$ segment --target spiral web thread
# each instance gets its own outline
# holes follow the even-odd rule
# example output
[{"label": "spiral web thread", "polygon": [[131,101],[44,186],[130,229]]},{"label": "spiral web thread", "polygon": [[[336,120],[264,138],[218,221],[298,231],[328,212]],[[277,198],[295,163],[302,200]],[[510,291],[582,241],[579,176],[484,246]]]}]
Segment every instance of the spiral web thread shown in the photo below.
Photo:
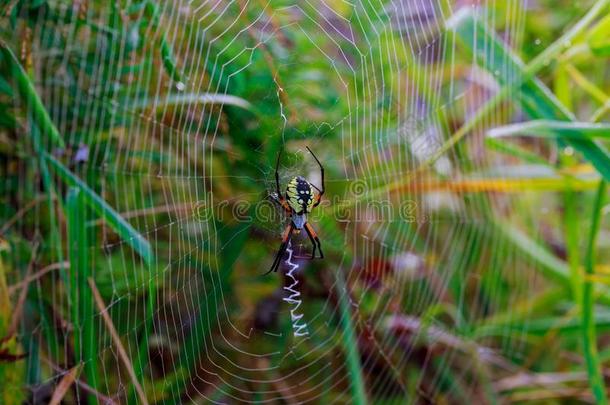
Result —
[{"label": "spiral web thread", "polygon": [[282,299],[290,306],[290,314],[294,336],[299,337],[308,336],[309,334],[307,323],[303,319],[305,314],[297,312],[302,303],[301,295],[298,289],[298,280],[293,274],[299,270],[299,264],[293,262],[293,251],[291,242],[290,241],[286,250],[288,256],[284,262],[288,268],[285,273],[286,278],[291,280],[292,284],[283,286],[283,288],[288,295]]}]

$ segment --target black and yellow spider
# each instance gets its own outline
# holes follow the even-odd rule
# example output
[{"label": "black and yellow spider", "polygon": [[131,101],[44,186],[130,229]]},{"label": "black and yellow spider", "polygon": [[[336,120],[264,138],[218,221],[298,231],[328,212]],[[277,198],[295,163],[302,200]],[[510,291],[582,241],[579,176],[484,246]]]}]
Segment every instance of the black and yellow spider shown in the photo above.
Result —
[{"label": "black and yellow spider", "polygon": [[[280,189],[279,170],[281,151],[278,155],[275,172],[276,186],[276,193],[273,197],[286,211],[291,220],[284,232],[282,238],[282,242],[270,270],[266,274],[278,270],[282,259],[290,242],[293,233],[299,233],[304,228],[310,239],[313,246],[311,259],[315,258],[316,248],[319,252],[319,259],[324,257],[318,236],[312,227],[307,221],[307,214],[320,204],[322,195],[324,194],[324,168],[312,151],[307,146],[307,149],[311,154],[319,165],[321,172],[321,189],[310,183],[301,176],[294,177],[288,184],[286,191],[285,198],[282,194]],[[314,194],[314,188],[318,193]]]}]

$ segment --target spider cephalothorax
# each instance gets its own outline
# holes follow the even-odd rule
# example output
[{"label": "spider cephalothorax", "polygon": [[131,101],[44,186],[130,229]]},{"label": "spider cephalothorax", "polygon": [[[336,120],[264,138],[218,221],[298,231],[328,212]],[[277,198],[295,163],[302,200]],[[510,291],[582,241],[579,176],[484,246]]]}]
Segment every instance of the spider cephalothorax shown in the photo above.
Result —
[{"label": "spider cephalothorax", "polygon": [[[322,195],[324,194],[324,168],[312,151],[307,146],[307,149],[312,155],[320,167],[321,173],[321,189],[308,182],[304,177],[298,176],[291,179],[287,186],[285,196],[281,195],[279,177],[279,165],[281,153],[278,155],[275,174],[276,182],[276,191],[275,200],[284,208],[291,219],[290,223],[286,228],[283,234],[282,243],[275,258],[271,268],[267,273],[277,270],[285,253],[293,233],[297,233],[304,228],[312,243],[313,247],[311,258],[315,258],[316,248],[320,254],[320,258],[324,258],[319,239],[315,231],[307,221],[307,214],[320,204]],[[314,190],[318,191],[317,195]]]}]

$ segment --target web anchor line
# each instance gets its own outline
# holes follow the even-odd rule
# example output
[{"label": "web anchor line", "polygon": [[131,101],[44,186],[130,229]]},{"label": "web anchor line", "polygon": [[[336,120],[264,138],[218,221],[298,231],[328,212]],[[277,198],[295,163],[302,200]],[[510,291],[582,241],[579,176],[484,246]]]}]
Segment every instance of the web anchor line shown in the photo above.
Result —
[{"label": "web anchor line", "polygon": [[290,294],[283,298],[284,302],[291,306],[290,312],[293,331],[295,337],[309,336],[308,325],[302,320],[304,315],[298,313],[298,310],[301,305],[302,301],[300,297],[300,293],[297,288],[299,282],[293,274],[299,267],[298,263],[292,263],[293,253],[290,241],[286,251],[288,253],[288,257],[285,261],[289,268],[289,269],[285,274],[287,278],[292,279],[292,284],[282,287]]}]

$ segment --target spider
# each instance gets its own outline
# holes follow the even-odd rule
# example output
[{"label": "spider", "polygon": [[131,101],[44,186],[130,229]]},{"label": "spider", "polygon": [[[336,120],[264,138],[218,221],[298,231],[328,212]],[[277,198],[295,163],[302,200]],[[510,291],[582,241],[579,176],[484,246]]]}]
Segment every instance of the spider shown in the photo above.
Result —
[{"label": "spider", "polygon": [[[303,176],[298,176],[291,179],[287,186],[285,197],[281,194],[280,188],[279,171],[279,166],[281,155],[281,150],[278,155],[275,172],[276,186],[276,194],[271,196],[275,200],[283,207],[291,219],[290,224],[286,227],[282,237],[282,242],[270,270],[264,275],[277,271],[293,234],[298,233],[304,228],[313,246],[311,255],[311,259],[315,258],[316,248],[319,252],[319,259],[324,257],[321,247],[319,238],[313,228],[307,221],[307,214],[320,204],[324,191],[324,168],[313,152],[307,147],[306,147],[318,164],[321,171],[321,189],[310,183]],[[317,195],[314,195],[314,189],[318,191]]]}]

